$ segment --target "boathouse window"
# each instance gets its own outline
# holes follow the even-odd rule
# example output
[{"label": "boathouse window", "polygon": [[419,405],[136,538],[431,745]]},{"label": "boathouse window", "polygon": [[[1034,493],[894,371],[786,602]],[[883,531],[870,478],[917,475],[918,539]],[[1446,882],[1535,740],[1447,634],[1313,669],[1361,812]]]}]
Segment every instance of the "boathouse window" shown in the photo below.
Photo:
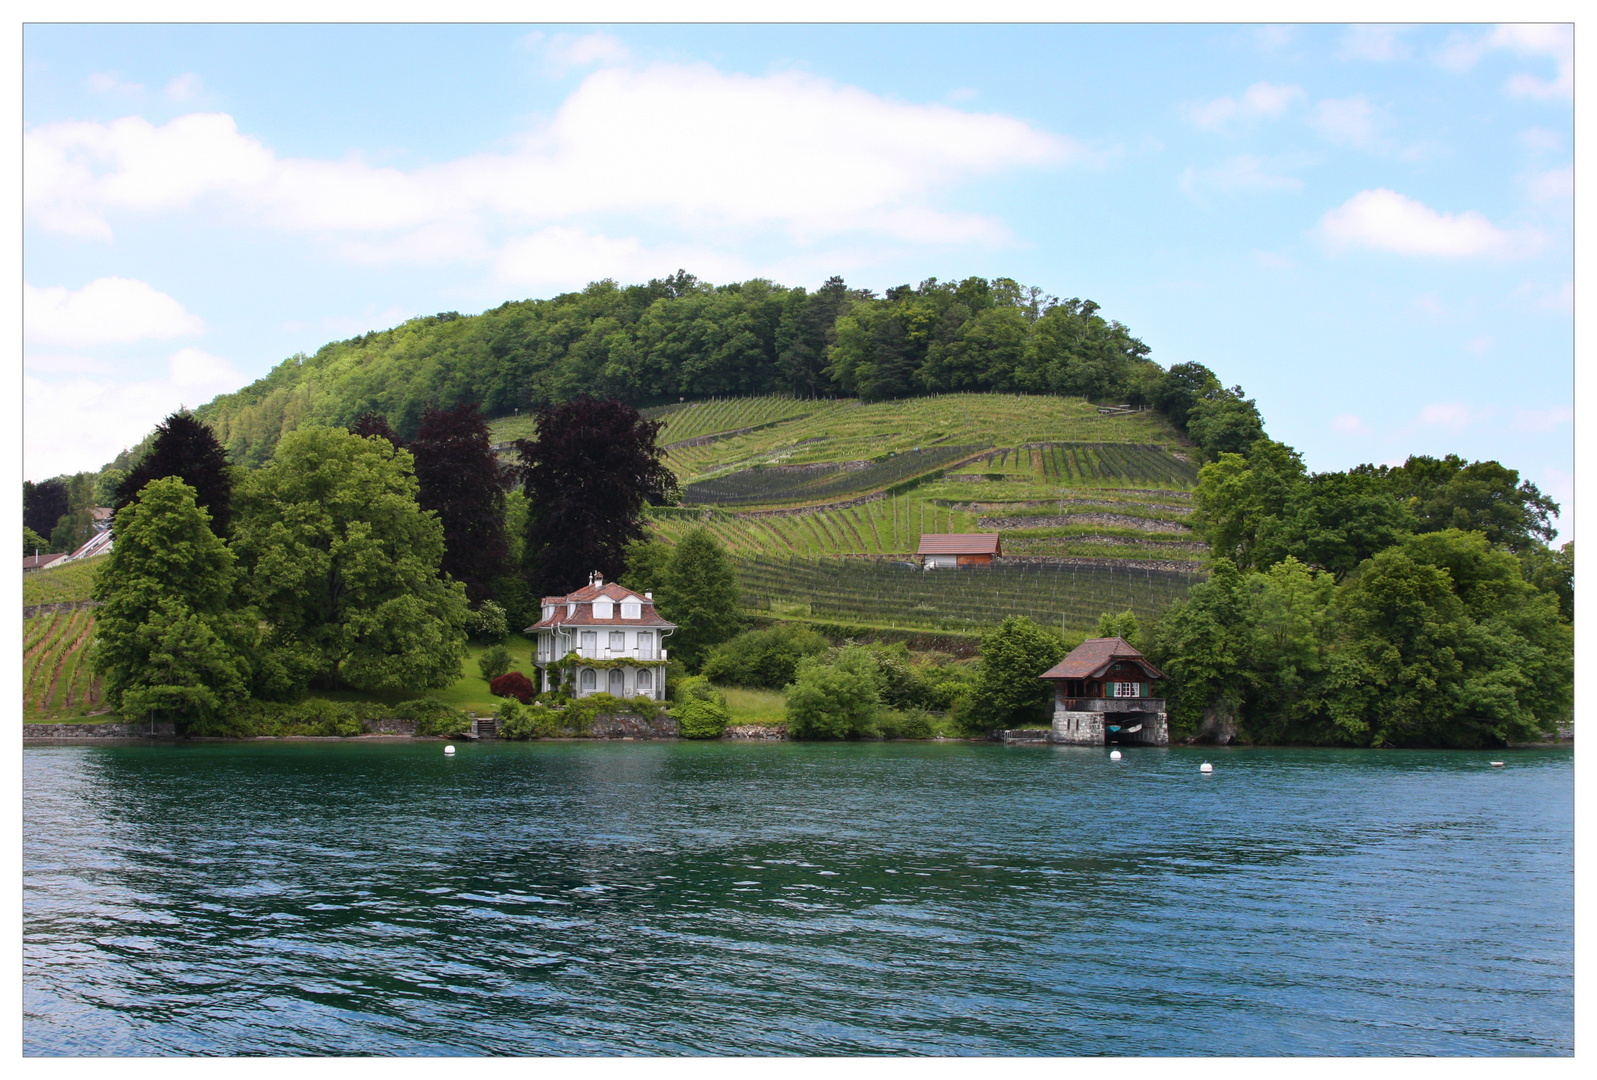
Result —
[{"label": "boathouse window", "polygon": [[598,599],[593,602],[592,606],[594,619],[609,619],[613,617],[613,601],[606,599]]},{"label": "boathouse window", "polygon": [[1138,697],[1139,684],[1132,682],[1119,682],[1114,684],[1115,689],[1114,696],[1118,698],[1123,697]]},{"label": "boathouse window", "polygon": [[594,690],[596,687],[596,674],[593,669],[583,668],[580,673],[580,688],[583,690]]},{"label": "boathouse window", "polygon": [[639,619],[641,616],[641,603],[634,599],[632,600],[622,600],[621,605],[621,619]]},{"label": "boathouse window", "polygon": [[621,631],[614,631],[609,633],[608,648],[613,653],[625,652],[625,633]]},{"label": "boathouse window", "polygon": [[637,671],[636,680],[636,687],[639,692],[647,692],[652,691],[652,671],[645,669]]}]

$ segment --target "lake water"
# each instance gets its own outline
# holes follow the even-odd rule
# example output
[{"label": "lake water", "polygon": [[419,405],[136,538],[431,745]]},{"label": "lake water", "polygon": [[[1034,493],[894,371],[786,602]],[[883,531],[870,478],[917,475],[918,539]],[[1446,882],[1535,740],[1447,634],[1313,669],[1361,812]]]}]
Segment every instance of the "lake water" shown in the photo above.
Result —
[{"label": "lake water", "polygon": [[1566,748],[1504,753],[1131,749],[1115,764],[1100,750],[953,743],[847,744],[552,743],[464,745],[448,760],[435,742],[250,742],[245,744],[30,746],[24,750],[24,1041],[26,1054],[345,1054],[1570,1055],[1573,1047],[1573,754]]}]

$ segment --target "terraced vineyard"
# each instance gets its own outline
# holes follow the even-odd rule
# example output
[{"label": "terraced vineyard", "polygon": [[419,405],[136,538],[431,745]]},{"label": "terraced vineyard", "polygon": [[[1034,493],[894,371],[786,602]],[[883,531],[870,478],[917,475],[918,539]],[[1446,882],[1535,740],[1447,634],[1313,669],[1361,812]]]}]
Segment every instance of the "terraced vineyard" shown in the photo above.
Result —
[{"label": "terraced vineyard", "polygon": [[979,450],[981,446],[959,445],[910,450],[868,463],[825,462],[806,466],[760,466],[690,485],[683,490],[684,502],[723,505],[788,505],[839,500],[883,490],[961,460]]},{"label": "terraced vineyard", "polygon": [[85,716],[103,708],[98,679],[94,676],[87,657],[88,648],[93,639],[94,621],[91,609],[47,612],[24,621],[24,659],[23,694],[24,716],[31,719]]},{"label": "terraced vineyard", "polygon": [[668,542],[674,542],[690,528],[702,524],[734,554],[781,554],[814,556],[844,554],[904,554],[916,551],[922,533],[975,531],[977,521],[972,515],[920,499],[887,497],[845,507],[739,514],[694,508],[657,508],[651,512],[651,531]]},{"label": "terraced vineyard", "polygon": [[1132,568],[1110,562],[1072,565],[1024,564],[954,570],[924,571],[910,564],[886,560],[814,559],[755,556],[735,559],[745,606],[760,612],[874,626],[971,631],[993,626],[1009,615],[1026,615],[1046,625],[1077,629],[1090,628],[1104,612],[1135,611],[1141,620],[1151,619],[1184,595],[1202,576],[1193,572]]}]

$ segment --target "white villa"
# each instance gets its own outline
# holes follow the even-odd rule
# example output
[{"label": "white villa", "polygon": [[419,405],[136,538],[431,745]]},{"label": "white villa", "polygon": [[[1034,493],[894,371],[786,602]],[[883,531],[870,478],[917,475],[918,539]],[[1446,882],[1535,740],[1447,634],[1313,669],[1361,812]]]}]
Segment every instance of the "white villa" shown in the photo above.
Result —
[{"label": "white villa", "polygon": [[596,572],[585,587],[569,595],[542,598],[542,619],[525,631],[536,638],[535,664],[539,670],[539,690],[555,689],[568,666],[574,669],[573,693],[580,698],[600,691],[627,698],[642,695],[659,701],[664,699],[665,637],[678,627],[657,615],[651,593],[638,594],[615,583],[606,584]]}]

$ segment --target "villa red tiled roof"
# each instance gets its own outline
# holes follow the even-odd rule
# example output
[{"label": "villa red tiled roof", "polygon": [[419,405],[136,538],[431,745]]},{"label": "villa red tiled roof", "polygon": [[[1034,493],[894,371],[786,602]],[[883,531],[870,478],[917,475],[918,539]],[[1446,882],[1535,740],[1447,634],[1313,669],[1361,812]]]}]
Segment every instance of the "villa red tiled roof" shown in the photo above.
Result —
[{"label": "villa red tiled roof", "polygon": [[[556,607],[553,615],[526,628],[528,632],[560,626],[617,626],[674,628],[678,625],[665,620],[655,611],[654,601],[615,583],[593,583],[565,596],[543,597],[543,605]],[[613,602],[611,618],[595,617],[592,610],[593,600],[609,599]],[[621,613],[622,600],[636,600],[640,605],[640,618],[622,618]],[[566,615],[568,604],[578,604],[576,614]]]},{"label": "villa red tiled roof", "polygon": [[1041,679],[1080,679],[1101,677],[1116,661],[1128,661],[1136,663],[1150,679],[1164,679],[1164,674],[1146,660],[1141,653],[1121,637],[1087,639],[1076,647],[1058,664],[1041,675]]},{"label": "villa red tiled roof", "polygon": [[972,534],[922,534],[917,554],[995,555],[1000,553],[1000,533],[976,533]]}]

